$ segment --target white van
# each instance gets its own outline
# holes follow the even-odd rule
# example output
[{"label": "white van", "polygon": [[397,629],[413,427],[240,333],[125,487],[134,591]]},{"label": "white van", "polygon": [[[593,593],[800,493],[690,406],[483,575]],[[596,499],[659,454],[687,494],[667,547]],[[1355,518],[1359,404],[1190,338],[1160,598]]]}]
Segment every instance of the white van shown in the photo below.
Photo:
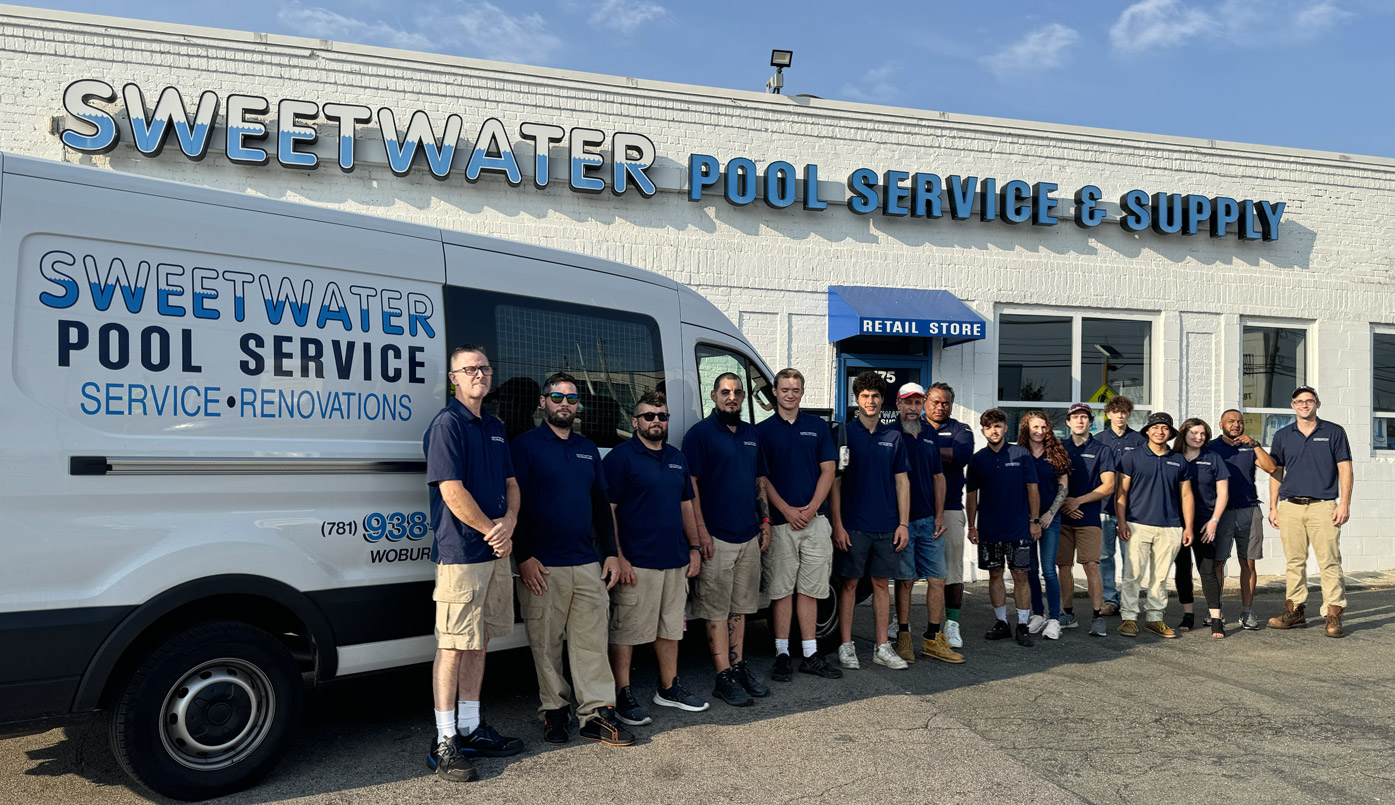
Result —
[{"label": "white van", "polygon": [[[159,794],[186,799],[209,797],[249,785],[278,758],[308,687],[335,678],[428,661],[433,655],[430,540],[421,438],[446,396],[446,356],[452,344],[483,344],[497,370],[489,404],[514,434],[533,425],[540,380],[565,369],[582,384],[581,430],[605,449],[628,438],[628,412],[642,393],[663,385],[669,396],[675,438],[703,415],[707,389],[720,371],[735,371],[750,381],[750,420],[770,415],[769,372],[730,320],[697,293],[657,274],[583,256],[453,232],[0,153],[0,488],[0,730],[13,735],[100,711],[108,720],[113,751],[132,777]],[[520,629],[493,649],[523,645]]]}]

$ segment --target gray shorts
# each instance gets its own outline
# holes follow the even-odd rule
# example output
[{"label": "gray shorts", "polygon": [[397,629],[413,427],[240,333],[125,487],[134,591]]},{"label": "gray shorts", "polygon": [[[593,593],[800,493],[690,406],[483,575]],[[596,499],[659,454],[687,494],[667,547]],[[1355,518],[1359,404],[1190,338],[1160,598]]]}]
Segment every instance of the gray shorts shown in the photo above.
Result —
[{"label": "gray shorts", "polygon": [[849,530],[850,544],[848,551],[834,549],[834,572],[844,579],[859,579],[866,575],[881,579],[896,579],[900,573],[901,557],[894,547],[894,532],[872,532]]},{"label": "gray shorts", "polygon": [[1239,509],[1227,509],[1221,516],[1217,525],[1215,543],[1215,561],[1224,563],[1230,556],[1232,544],[1239,559],[1259,560],[1263,558],[1263,528],[1264,518],[1258,506]]}]

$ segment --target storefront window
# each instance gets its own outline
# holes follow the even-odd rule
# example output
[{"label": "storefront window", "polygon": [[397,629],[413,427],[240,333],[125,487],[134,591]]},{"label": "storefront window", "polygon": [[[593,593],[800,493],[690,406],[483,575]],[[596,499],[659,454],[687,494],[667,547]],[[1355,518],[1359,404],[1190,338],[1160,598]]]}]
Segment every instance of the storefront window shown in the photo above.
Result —
[{"label": "storefront window", "polygon": [[1107,396],[1126,396],[1137,402],[1150,399],[1151,322],[1143,321],[1092,318],[1083,318],[1081,324],[1081,340],[1079,345],[1081,390],[1094,389],[1086,395],[1086,399],[1101,399]]},{"label": "storefront window", "polygon": [[1373,415],[1372,437],[1373,447],[1378,450],[1395,450],[1395,332],[1377,332],[1373,335],[1372,356],[1372,401]]},{"label": "storefront window", "polygon": [[1016,402],[1069,401],[1072,397],[1071,347],[1072,323],[1070,317],[1018,315],[1007,314],[999,317],[998,400]]},{"label": "storefront window", "polygon": [[1275,432],[1296,420],[1290,405],[1293,390],[1307,383],[1307,332],[1305,328],[1251,324],[1242,327],[1242,407],[1247,433],[1269,445]]}]

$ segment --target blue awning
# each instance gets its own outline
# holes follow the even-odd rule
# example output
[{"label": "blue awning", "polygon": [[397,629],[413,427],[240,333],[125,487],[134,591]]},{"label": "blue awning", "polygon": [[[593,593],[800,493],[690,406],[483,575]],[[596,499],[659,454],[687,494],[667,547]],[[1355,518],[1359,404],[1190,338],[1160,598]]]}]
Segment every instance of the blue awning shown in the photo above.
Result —
[{"label": "blue awning", "polygon": [[986,323],[982,318],[949,291],[876,287],[844,286],[828,286],[828,336],[831,343],[859,335],[877,335],[927,337],[944,337],[946,346],[986,338]]}]

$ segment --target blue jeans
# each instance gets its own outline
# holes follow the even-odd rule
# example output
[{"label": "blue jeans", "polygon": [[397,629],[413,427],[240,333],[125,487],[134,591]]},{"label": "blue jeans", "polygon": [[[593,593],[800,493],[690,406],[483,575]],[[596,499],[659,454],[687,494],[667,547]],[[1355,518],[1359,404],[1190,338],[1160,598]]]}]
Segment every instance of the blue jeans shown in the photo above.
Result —
[{"label": "blue jeans", "polygon": [[947,566],[945,558],[946,540],[942,535],[939,539],[934,536],[935,520],[932,516],[910,521],[908,529],[909,543],[901,552],[901,570],[897,580],[942,579],[946,577]]},{"label": "blue jeans", "polygon": [[1101,517],[1102,537],[1102,545],[1100,565],[1104,603],[1120,607],[1120,595],[1116,581],[1116,562],[1115,557],[1116,545],[1122,561],[1126,561],[1128,543],[1117,539],[1117,517],[1103,512]]},{"label": "blue jeans", "polygon": [[[1061,613],[1061,596],[1056,561],[1060,535],[1060,518],[1053,518],[1051,525],[1043,531],[1032,557],[1033,565],[1029,578],[1032,612],[1040,616],[1049,612],[1049,618],[1059,620]],[[1042,580],[1043,576],[1045,580],[1045,593],[1047,601],[1043,602]]]}]

